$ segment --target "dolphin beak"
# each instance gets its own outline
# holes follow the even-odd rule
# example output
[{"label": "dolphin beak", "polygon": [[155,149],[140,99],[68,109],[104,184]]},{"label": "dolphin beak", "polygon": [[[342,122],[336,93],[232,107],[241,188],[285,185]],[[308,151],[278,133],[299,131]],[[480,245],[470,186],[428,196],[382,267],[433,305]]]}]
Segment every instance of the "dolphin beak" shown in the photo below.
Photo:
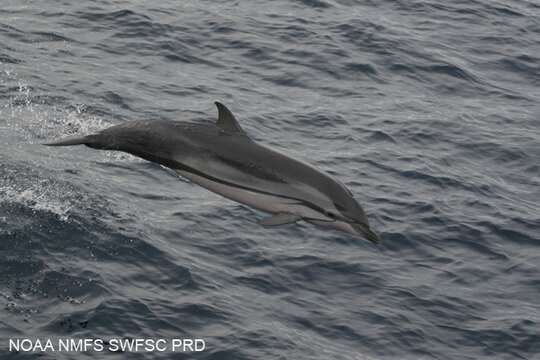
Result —
[{"label": "dolphin beak", "polygon": [[355,234],[360,236],[374,243],[379,243],[382,241],[381,240],[378,235],[371,230],[368,226],[358,223],[349,223],[350,227],[353,229]]},{"label": "dolphin beak", "polygon": [[368,227],[370,226],[357,222],[348,222],[340,220],[336,221],[326,221],[308,220],[308,222],[321,226],[326,227],[331,227],[338,230],[348,233],[357,237],[361,237],[370,241],[374,243],[380,243],[381,239]]}]

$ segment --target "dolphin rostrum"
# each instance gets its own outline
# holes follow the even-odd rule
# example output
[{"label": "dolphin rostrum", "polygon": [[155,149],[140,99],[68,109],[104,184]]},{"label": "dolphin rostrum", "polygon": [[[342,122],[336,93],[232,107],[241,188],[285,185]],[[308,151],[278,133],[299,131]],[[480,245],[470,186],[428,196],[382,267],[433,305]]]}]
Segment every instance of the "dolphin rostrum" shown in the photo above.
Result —
[{"label": "dolphin rostrum", "polygon": [[211,191],[230,199],[273,215],[258,221],[263,226],[283,225],[303,220],[314,224],[329,226],[377,242],[379,238],[370,228],[365,212],[345,186],[312,166],[261,145],[252,140],[241,127],[235,117],[223,104],[216,102],[218,117],[216,124],[200,124],[162,120],[150,121],[146,120],[126,122],[87,136],[69,138],[46,144],[52,146],[86,145],[91,148],[98,149],[122,151],[165,166],[175,171],[181,176]]}]

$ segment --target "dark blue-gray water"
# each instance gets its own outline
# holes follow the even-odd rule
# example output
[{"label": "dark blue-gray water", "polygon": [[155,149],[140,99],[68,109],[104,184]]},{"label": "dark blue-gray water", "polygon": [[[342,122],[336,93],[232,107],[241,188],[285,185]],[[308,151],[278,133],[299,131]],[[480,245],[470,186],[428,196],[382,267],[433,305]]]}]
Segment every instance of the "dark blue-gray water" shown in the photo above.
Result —
[{"label": "dark blue-gray water", "polygon": [[[62,353],[8,353],[6,339],[18,337],[124,338],[204,338],[208,349],[202,352],[173,355],[184,359],[540,359],[540,5],[533,0],[403,1],[304,0],[274,1],[133,1],[1,0],[0,17],[0,358],[171,358],[172,354]],[[264,215],[179,179],[158,166],[120,153],[99,152],[85,147],[47,149],[41,142],[73,134],[83,134],[134,119],[166,119],[207,122],[216,120],[215,99],[228,105],[252,138],[329,172],[346,184],[364,206],[383,243],[378,245],[305,224],[264,229],[255,222]]]}]

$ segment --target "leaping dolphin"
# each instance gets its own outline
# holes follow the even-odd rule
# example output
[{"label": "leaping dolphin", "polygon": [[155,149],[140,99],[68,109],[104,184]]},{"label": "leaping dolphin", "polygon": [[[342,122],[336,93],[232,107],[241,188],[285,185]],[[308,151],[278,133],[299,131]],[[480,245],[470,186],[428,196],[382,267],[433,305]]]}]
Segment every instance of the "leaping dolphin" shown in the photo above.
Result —
[{"label": "leaping dolphin", "polygon": [[162,120],[150,121],[146,120],[126,122],[87,136],[62,139],[45,145],[56,146],[84,145],[96,149],[123,151],[174,170],[181,176],[211,191],[230,199],[273,215],[258,221],[263,226],[284,225],[302,220],[319,225],[326,225],[378,243],[379,238],[370,228],[365,212],[347,188],[340,182],[312,166],[257,143],[248,136],[231,112],[222,104],[217,101],[218,119],[215,124],[201,124]]}]

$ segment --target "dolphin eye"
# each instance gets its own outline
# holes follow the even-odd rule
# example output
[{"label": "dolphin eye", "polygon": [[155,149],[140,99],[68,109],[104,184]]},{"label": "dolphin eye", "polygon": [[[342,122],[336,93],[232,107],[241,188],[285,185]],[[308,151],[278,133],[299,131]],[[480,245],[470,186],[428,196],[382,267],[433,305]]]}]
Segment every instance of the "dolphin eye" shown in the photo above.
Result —
[{"label": "dolphin eye", "polygon": [[326,210],[325,215],[328,217],[332,219],[336,219],[336,215],[334,213],[327,211]]}]

